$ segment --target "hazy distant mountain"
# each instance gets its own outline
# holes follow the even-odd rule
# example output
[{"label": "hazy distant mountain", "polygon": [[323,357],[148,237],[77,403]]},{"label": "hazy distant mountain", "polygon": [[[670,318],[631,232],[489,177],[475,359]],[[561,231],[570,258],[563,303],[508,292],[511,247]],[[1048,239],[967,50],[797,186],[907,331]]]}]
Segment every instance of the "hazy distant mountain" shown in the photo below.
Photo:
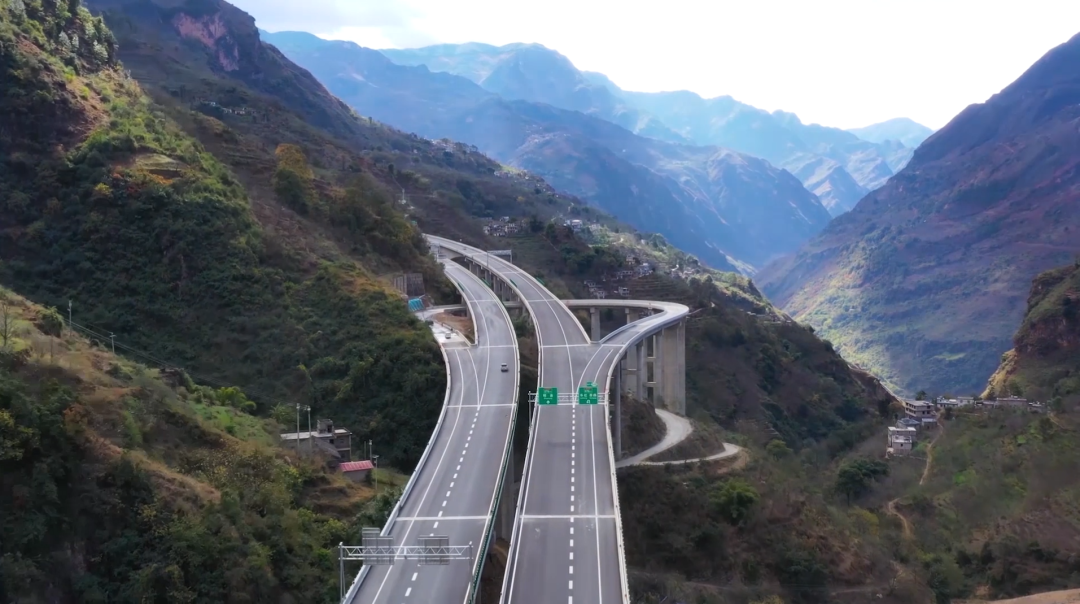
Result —
[{"label": "hazy distant mountain", "polygon": [[[397,65],[381,53],[346,42],[330,42],[302,33],[267,34],[266,39],[290,58],[311,71],[324,85],[362,114],[429,138],[448,138],[471,144],[503,162],[534,172],[558,188],[582,197],[642,230],[661,233],[674,244],[717,268],[749,272],[778,256],[795,250],[799,244],[821,230],[831,220],[827,209],[794,176],[759,159],[714,147],[673,143],[639,135],[597,115],[598,111],[572,111],[547,103],[508,99],[463,77],[430,71],[426,66]],[[492,66],[472,58],[466,72],[516,97],[529,84],[517,81],[514,63]],[[588,82],[577,94],[533,89],[530,95],[568,102],[606,104],[603,88],[588,89]]]},{"label": "hazy distant mountain", "polygon": [[1012,345],[1012,337],[1024,314],[1031,280],[1040,272],[1072,262],[1080,248],[1080,128],[1080,35],[1046,54],[1011,85],[981,104],[972,104],[918,147],[909,165],[883,187],[866,195],[852,211],[836,219],[797,253],[763,269],[756,278],[772,300],[801,321],[809,322],[853,360],[905,391],[977,393]]},{"label": "hazy distant mountain", "polygon": [[883,143],[887,141],[897,141],[906,146],[913,148],[917,147],[932,134],[933,130],[910,119],[901,117],[888,120],[883,122],[860,128],[851,129],[847,130],[864,140],[876,143]]},{"label": "hazy distant mountain", "polygon": [[[691,92],[642,93],[623,91],[603,74],[579,71],[565,56],[537,44],[513,44],[500,47],[472,43],[459,45],[441,45],[415,49],[382,51],[395,62],[411,65],[426,65],[430,70],[458,74],[505,98],[528,100],[591,114],[618,124],[638,134],[662,140],[728,148],[765,159],[775,165],[796,172],[816,157],[833,161],[834,186],[822,186],[821,180],[803,181],[836,214],[855,205],[861,195],[880,186],[910,159],[911,149],[895,141],[882,144],[864,140],[844,130],[804,124],[792,113],[778,112],[772,114],[725,96],[707,100]],[[852,180],[857,186],[840,184]]]},{"label": "hazy distant mountain", "polygon": [[391,49],[380,51],[396,64],[414,66],[425,65],[432,71],[452,73],[469,79],[483,88],[508,100],[523,100],[543,103],[596,116],[619,125],[635,133],[671,142],[690,143],[688,139],[674,132],[660,121],[643,114],[620,99],[606,85],[593,83],[564,56],[537,44],[512,44],[500,47],[477,43],[440,45],[414,49]]}]

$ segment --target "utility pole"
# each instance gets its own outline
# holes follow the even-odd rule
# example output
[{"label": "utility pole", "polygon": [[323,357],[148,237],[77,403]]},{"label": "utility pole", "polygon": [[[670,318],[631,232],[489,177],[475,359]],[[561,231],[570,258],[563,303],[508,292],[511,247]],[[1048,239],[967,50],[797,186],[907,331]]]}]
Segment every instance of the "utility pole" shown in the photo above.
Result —
[{"label": "utility pole", "polygon": [[311,413],[310,415],[311,407],[306,405],[307,417],[308,428],[309,436],[309,454],[313,452],[313,445],[311,435]]},{"label": "utility pole", "polygon": [[299,445],[300,441],[299,437],[300,431],[300,422],[299,418],[300,412],[300,405],[298,402],[296,405],[296,449],[298,457],[300,448]]},{"label": "utility pole", "polygon": [[369,460],[372,459],[372,455],[373,451],[372,446],[372,442],[373,441],[369,440],[368,445],[368,456]]},{"label": "utility pole", "polygon": [[112,350],[112,352],[115,356],[115,338],[114,334],[110,333],[110,338]]},{"label": "utility pole", "polygon": [[377,470],[378,469],[377,465],[378,455],[373,455],[372,457],[374,466],[373,473],[374,477],[375,493],[376,497],[378,494]]},{"label": "utility pole", "polygon": [[69,333],[73,330],[72,323],[72,302],[69,298],[68,311],[69,309],[69,321],[68,325]]}]

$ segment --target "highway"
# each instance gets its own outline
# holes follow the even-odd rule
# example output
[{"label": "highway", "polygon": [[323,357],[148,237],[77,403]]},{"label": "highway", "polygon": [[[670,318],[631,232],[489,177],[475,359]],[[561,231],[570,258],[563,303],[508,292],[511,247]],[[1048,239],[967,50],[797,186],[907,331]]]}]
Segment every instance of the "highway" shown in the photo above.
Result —
[{"label": "highway", "polygon": [[[391,566],[369,566],[359,580],[359,589],[346,601],[357,604],[391,603],[418,604],[466,602],[478,555],[483,556],[482,546],[507,451],[517,399],[519,360],[516,339],[507,311],[488,286],[461,266],[447,261],[446,273],[459,287],[475,324],[475,345],[443,341],[450,379],[443,417],[423,465],[418,467],[407,497],[399,506],[397,516],[388,528],[397,545],[416,545],[419,535],[448,535],[451,545],[473,544],[472,561],[453,561],[443,566],[421,566],[415,561],[397,561]],[[500,364],[506,363],[510,371],[501,373]]]},{"label": "highway", "polygon": [[[544,602],[591,604],[618,604],[628,602],[625,569],[607,405],[562,404],[555,406],[534,406],[535,417],[518,504],[514,535],[501,600],[504,604]],[[567,307],[532,276],[509,262],[457,242],[429,236],[431,243],[470,256],[510,283],[533,318],[540,348],[539,387],[555,387],[562,393],[574,393],[589,380],[599,385],[602,393],[610,390],[611,373],[628,346],[662,326],[680,321],[687,313],[685,305],[642,302],[656,313],[622,328],[598,343],[591,343],[582,325]]]}]

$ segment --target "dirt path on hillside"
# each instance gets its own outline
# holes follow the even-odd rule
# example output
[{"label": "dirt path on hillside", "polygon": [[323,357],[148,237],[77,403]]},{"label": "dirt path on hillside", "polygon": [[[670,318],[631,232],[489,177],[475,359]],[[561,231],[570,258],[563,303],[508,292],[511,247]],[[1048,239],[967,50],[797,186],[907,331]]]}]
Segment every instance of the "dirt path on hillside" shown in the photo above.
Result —
[{"label": "dirt path on hillside", "polygon": [[930,471],[933,459],[933,450],[934,446],[938,440],[945,432],[945,425],[939,416],[938,423],[939,429],[937,434],[927,447],[927,458],[922,475],[919,482],[920,486],[924,485]]},{"label": "dirt path on hillside", "polygon": [[[927,446],[927,456],[925,465],[919,483],[920,486],[924,485],[932,466],[934,446],[938,440],[945,432],[945,426],[943,421],[939,417],[938,424],[939,428],[938,432],[933,439]],[[896,508],[899,498],[891,500],[886,504],[886,512],[900,519],[903,527],[903,534],[905,538],[910,539],[914,538],[912,522]]]},{"label": "dirt path on hillside", "polygon": [[906,539],[914,539],[913,530],[911,522],[901,513],[896,509],[896,505],[899,499],[893,499],[887,503],[886,508],[887,513],[895,516],[900,519],[903,527],[903,534]]}]

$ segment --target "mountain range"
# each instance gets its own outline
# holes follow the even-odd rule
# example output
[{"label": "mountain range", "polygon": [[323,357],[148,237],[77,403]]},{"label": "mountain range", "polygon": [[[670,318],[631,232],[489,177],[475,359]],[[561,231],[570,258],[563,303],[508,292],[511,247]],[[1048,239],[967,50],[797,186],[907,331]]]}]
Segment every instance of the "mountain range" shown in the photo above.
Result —
[{"label": "mountain range", "polygon": [[[328,41],[299,31],[263,35],[296,63],[310,70],[327,88],[361,113],[432,139],[446,138],[466,142],[505,163],[538,174],[557,188],[582,197],[639,229],[663,234],[670,242],[716,268],[749,272],[782,254],[794,251],[798,244],[820,231],[832,219],[824,207],[792,174],[758,158],[719,147],[673,142],[642,136],[597,115],[601,110],[582,112],[583,102],[571,110],[543,102],[508,98],[484,88],[463,76],[394,63],[381,53],[349,42]],[[512,77],[521,70],[492,71],[484,81],[498,81],[500,90],[523,90],[526,85]],[[613,100],[606,88],[589,87],[580,98]],[[610,104],[604,115],[614,118],[618,105]],[[575,101],[572,95],[560,97],[565,102]],[[553,100],[556,93],[550,92],[544,99]]]},{"label": "mountain range", "polygon": [[836,219],[796,254],[765,268],[757,277],[765,292],[797,319],[811,323],[840,348],[848,359],[861,363],[904,392],[923,390],[977,392],[1011,345],[1012,336],[1024,313],[1028,284],[1036,274],[1071,261],[1080,250],[1080,75],[1080,39],[1079,35],[1049,52],[1014,82],[984,103],[971,105],[919,146],[906,168],[860,201],[854,210]]},{"label": "mountain range", "polygon": [[457,74],[504,98],[544,103],[593,115],[612,122],[641,135],[666,141],[721,147],[758,157],[794,173],[834,216],[847,211],[866,193],[880,186],[909,160],[912,152],[932,131],[904,118],[864,128],[866,138],[835,128],[803,124],[795,114],[779,111],[771,113],[740,102],[728,96],[706,99],[687,91],[650,93],[624,91],[603,74],[578,71],[567,57],[538,44],[512,44],[501,47],[472,43],[459,45],[440,45],[414,49],[380,51],[398,65],[423,65],[434,71]]}]

